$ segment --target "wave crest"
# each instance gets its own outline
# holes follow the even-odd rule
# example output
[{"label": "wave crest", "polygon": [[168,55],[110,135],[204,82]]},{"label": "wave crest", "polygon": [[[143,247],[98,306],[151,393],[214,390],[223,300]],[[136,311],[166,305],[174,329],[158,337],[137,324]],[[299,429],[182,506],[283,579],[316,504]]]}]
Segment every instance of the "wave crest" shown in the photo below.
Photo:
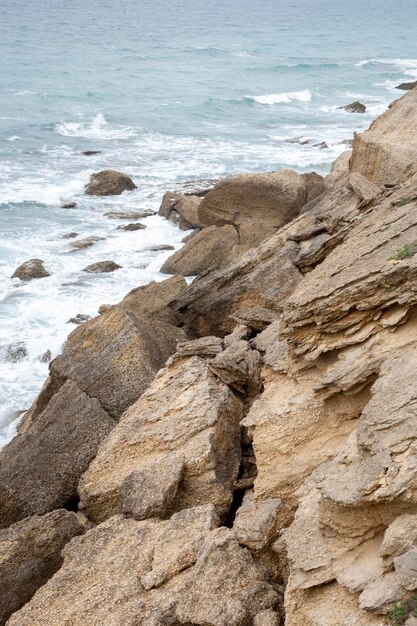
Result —
[{"label": "wave crest", "polygon": [[306,89],[305,90],[293,92],[287,92],[267,94],[258,96],[246,96],[250,99],[259,104],[272,106],[276,104],[287,104],[293,101],[306,102],[310,102],[312,99],[312,94],[310,90]]},{"label": "wave crest", "polygon": [[67,137],[81,137],[91,139],[108,140],[128,138],[137,135],[136,130],[128,127],[120,126],[109,126],[103,114],[99,112],[89,123],[75,122],[63,122],[56,125],[55,129],[57,133]]}]

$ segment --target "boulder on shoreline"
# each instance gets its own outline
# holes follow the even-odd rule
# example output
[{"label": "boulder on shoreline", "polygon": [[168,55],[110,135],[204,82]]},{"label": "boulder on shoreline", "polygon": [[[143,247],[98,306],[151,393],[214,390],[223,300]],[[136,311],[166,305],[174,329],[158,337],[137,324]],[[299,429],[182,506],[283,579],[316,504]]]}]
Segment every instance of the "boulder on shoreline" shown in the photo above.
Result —
[{"label": "boulder on shoreline", "polygon": [[121,230],[134,232],[135,231],[142,230],[146,229],[146,226],[140,223],[130,223],[126,225],[117,226],[117,230]]},{"label": "boulder on shoreline", "polygon": [[105,261],[96,262],[85,267],[82,271],[88,273],[109,273],[121,268],[122,267],[113,261],[109,260],[103,260]]},{"label": "boulder on shoreline", "polygon": [[27,282],[32,280],[50,276],[50,273],[45,269],[43,260],[37,258],[33,258],[21,264],[14,272],[10,278],[18,278],[23,281]]},{"label": "boulder on shoreline", "polygon": [[357,113],[365,113],[366,111],[366,105],[365,105],[359,101],[356,101],[349,104],[342,106],[338,107],[338,109],[344,110],[348,112]]},{"label": "boulder on shoreline", "polygon": [[163,197],[159,210],[159,215],[169,220],[178,225],[181,230],[187,230],[191,228],[200,228],[201,226],[198,216],[198,208],[203,198],[192,194],[186,195],[173,192],[166,192]]},{"label": "boulder on shoreline", "polygon": [[74,537],[83,533],[85,529],[75,513],[60,509],[42,516],[35,516],[27,518],[5,529],[0,530],[0,587],[1,591],[0,614],[0,624],[4,624],[10,616],[28,602],[39,587],[46,583],[62,564],[61,549]]},{"label": "boulder on shoreline", "polygon": [[185,243],[183,247],[167,259],[163,265],[160,271],[167,274],[178,274],[184,276],[194,276],[210,269],[217,269],[223,266],[233,258],[233,247],[239,243],[239,239],[236,230],[233,226],[228,225],[219,228],[215,226],[205,228]]},{"label": "boulder on shoreline", "polygon": [[85,194],[88,195],[100,196],[119,195],[125,191],[130,191],[136,189],[136,186],[130,177],[122,173],[112,170],[105,170],[91,175],[89,183],[85,186]]},{"label": "boulder on shoreline", "polygon": [[395,88],[397,89],[407,91],[413,89],[417,86],[417,81],[413,81],[411,82],[405,82],[400,84]]}]

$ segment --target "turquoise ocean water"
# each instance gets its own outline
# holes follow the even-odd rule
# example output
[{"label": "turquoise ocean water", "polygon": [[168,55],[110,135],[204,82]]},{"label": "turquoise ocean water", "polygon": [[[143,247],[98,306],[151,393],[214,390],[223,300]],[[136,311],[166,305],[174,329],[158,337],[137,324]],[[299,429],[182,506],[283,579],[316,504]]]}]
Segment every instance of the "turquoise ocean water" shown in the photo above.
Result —
[{"label": "turquoise ocean water", "polygon": [[[40,357],[48,348],[55,356],[72,326],[66,321],[76,313],[96,314],[99,304],[117,302],[131,287],[164,277],[157,271],[170,252],[153,252],[148,247],[169,243],[178,247],[184,234],[157,216],[143,219],[148,229],[131,233],[116,229],[117,223],[103,215],[110,210],[157,209],[164,190],[181,188],[190,181],[212,179],[239,172],[269,170],[285,167],[326,172],[355,130],[362,130],[401,93],[394,88],[399,82],[417,79],[417,4],[415,0],[369,0],[296,0],[282,1],[190,0],[42,0],[0,1],[0,446],[15,432],[17,412],[27,409],[48,372]],[[81,196],[91,172],[106,168],[120,169],[134,177],[138,190],[118,198],[94,199]],[[17,265],[31,257],[42,258],[52,276],[24,285],[9,278]],[[106,238],[84,252],[70,252],[69,242],[61,237],[69,231]],[[107,259],[115,259],[123,268],[110,275],[84,275],[81,271],[89,262]],[[359,98],[369,108],[365,115],[350,114],[336,108]],[[21,360],[12,363],[9,346],[19,344]],[[77,209],[61,209],[61,202],[76,200]],[[88,158],[80,153],[86,150],[100,150],[100,154]]]}]

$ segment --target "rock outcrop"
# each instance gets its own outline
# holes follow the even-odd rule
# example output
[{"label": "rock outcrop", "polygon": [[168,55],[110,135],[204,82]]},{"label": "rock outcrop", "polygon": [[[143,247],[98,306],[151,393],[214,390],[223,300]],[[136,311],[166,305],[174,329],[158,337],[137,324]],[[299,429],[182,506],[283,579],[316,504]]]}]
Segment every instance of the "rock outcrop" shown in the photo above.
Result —
[{"label": "rock outcrop", "polygon": [[21,264],[14,272],[10,278],[18,278],[23,281],[27,282],[32,280],[50,276],[50,273],[46,270],[44,266],[44,262],[40,259],[35,258],[27,261]]},{"label": "rock outcrop", "polygon": [[202,230],[186,242],[183,247],[166,260],[161,269],[161,273],[172,274],[177,274],[185,276],[194,276],[211,269],[217,269],[227,265],[228,261],[233,259],[233,249],[239,242],[238,234],[233,226],[227,225],[222,227],[209,227]]},{"label": "rock outcrop", "polygon": [[348,112],[357,113],[365,113],[366,111],[366,105],[365,105],[359,101],[355,101],[349,104],[337,108],[344,110]]},{"label": "rock outcrop", "polygon": [[[84,323],[70,335],[62,354],[50,364],[50,377],[20,427],[20,434],[0,453],[0,527],[24,520],[1,532],[6,537],[7,613],[9,626],[72,624],[141,624],[151,626],[412,626],[417,603],[417,274],[416,89],[397,102],[364,133],[355,137],[353,149],[338,157],[326,179],[289,172],[260,175],[225,179],[191,208],[204,229],[186,242],[183,258],[212,234],[228,228],[240,256],[217,270],[205,259],[203,271],[188,287],[181,276],[135,289],[118,305],[101,307],[99,317]],[[30,528],[53,536],[50,549],[38,551],[24,537]],[[39,573],[25,597],[21,590],[35,555],[40,558]],[[15,575],[19,587],[15,598],[8,593]],[[51,532],[49,522],[56,515],[63,522]],[[245,197],[236,190],[243,179],[249,190]],[[179,199],[165,198],[168,214]],[[264,227],[274,231],[258,246]],[[44,554],[51,554],[52,569],[47,569]],[[262,226],[257,234],[255,211]],[[63,563],[57,555],[62,542]],[[183,273],[195,259],[187,259]]]},{"label": "rock outcrop", "polygon": [[85,187],[85,195],[102,196],[119,195],[125,191],[130,191],[136,189],[136,186],[130,177],[125,174],[112,170],[105,170],[91,175],[89,183]]},{"label": "rock outcrop", "polygon": [[198,217],[198,208],[202,200],[199,196],[193,195],[185,195],[173,192],[166,192],[163,197],[159,211],[159,215],[168,219],[179,226],[181,230],[187,230],[191,228],[200,228],[203,226]]},{"label": "rock outcrop", "polygon": [[89,273],[107,273],[112,272],[122,267],[115,262],[110,260],[96,262],[85,267],[82,271]]}]

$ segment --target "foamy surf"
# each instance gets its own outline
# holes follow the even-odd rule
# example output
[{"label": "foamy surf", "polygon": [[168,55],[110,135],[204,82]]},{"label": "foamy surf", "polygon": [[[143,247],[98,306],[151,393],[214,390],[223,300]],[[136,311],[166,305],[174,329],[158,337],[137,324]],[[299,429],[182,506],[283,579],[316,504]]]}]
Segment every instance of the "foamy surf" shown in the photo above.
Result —
[{"label": "foamy surf", "polygon": [[90,122],[63,122],[56,125],[56,132],[65,137],[75,137],[91,139],[104,140],[126,139],[137,135],[137,130],[129,127],[118,125],[109,125],[102,113],[98,113]]},{"label": "foamy surf", "polygon": [[276,104],[288,104],[294,101],[303,102],[310,102],[312,99],[312,92],[307,89],[304,90],[291,92],[273,93],[264,95],[256,96],[246,96],[250,99],[259,104],[272,106]]}]

